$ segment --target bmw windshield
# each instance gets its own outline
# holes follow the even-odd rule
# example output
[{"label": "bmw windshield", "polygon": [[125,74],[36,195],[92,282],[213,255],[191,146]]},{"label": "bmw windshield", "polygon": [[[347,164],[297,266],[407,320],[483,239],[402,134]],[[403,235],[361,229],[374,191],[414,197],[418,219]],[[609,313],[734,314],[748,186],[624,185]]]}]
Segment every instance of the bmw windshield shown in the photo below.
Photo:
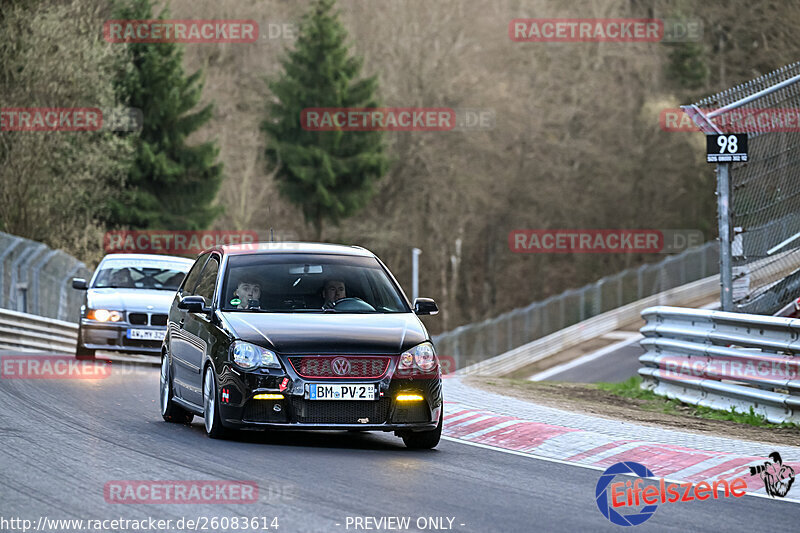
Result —
[{"label": "bmw windshield", "polygon": [[107,288],[146,289],[176,291],[179,287],[191,263],[158,260],[118,259],[105,261],[101,264],[98,272],[93,281],[92,288]]},{"label": "bmw windshield", "polygon": [[225,311],[275,312],[280,313],[307,312],[383,313],[408,313],[410,309],[396,286],[382,266],[374,257],[316,254],[270,254],[233,255],[229,258],[223,284],[221,309]]}]

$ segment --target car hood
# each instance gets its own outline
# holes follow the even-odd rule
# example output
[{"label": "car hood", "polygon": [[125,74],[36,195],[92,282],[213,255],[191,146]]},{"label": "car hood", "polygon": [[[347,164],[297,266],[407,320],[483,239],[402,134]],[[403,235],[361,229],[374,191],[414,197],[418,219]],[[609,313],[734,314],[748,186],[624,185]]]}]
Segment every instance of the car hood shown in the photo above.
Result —
[{"label": "car hood", "polygon": [[223,312],[222,316],[235,337],[261,345],[269,345],[282,354],[335,353],[399,353],[427,340],[427,332],[414,313],[384,314],[340,314],[334,313],[306,314]]},{"label": "car hood", "polygon": [[87,291],[87,306],[91,309],[101,309],[158,313],[168,313],[175,294],[174,292],[165,290],[133,289],[105,288],[98,288]]}]

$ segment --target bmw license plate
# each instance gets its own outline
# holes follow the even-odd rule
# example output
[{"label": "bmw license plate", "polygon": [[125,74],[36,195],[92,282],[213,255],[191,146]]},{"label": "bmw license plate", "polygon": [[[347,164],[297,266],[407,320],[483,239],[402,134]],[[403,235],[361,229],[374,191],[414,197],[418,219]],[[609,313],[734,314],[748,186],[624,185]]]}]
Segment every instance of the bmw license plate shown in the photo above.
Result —
[{"label": "bmw license plate", "polygon": [[309,384],[308,395],[308,400],[375,400],[375,384]]},{"label": "bmw license plate", "polygon": [[142,329],[137,329],[129,328],[127,331],[127,338],[134,340],[146,340],[163,341],[166,331],[165,329],[154,330]]}]

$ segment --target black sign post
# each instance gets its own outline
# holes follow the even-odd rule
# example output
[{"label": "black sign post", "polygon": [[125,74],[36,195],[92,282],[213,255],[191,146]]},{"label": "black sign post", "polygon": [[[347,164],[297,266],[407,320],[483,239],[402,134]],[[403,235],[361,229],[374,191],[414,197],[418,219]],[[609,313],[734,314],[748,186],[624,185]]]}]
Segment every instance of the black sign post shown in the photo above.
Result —
[{"label": "black sign post", "polygon": [[732,255],[731,244],[733,237],[731,225],[730,201],[731,195],[730,170],[730,164],[736,162],[748,162],[747,134],[707,134],[706,138],[707,142],[707,163],[717,163],[717,190],[718,212],[718,226],[720,242],[720,258],[721,306],[722,311],[734,311],[732,288]]}]

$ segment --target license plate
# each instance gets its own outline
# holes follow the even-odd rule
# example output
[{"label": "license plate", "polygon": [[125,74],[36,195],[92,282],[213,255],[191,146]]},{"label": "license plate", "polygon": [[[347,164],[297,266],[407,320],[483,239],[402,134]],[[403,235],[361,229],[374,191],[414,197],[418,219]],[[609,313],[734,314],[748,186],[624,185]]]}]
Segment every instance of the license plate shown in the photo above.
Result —
[{"label": "license plate", "polygon": [[146,340],[163,341],[166,331],[167,330],[157,330],[135,329],[129,328],[127,331],[127,338],[134,340]]},{"label": "license plate", "polygon": [[308,399],[313,400],[375,400],[375,388],[374,384],[368,384],[364,385],[358,384],[309,384]]}]

